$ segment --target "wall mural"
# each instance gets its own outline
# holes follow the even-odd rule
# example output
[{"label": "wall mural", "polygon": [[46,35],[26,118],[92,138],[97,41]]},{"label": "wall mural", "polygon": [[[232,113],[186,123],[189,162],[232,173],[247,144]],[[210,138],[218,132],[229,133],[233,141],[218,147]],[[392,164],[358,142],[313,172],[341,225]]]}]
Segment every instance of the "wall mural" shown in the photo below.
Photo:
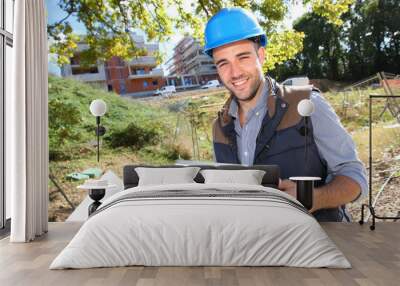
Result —
[{"label": "wall mural", "polygon": [[[59,1],[58,5],[48,1],[48,38],[52,40],[49,82],[49,130],[50,190],[49,221],[62,221],[79,217],[82,212],[81,206],[89,192],[81,186],[94,186],[102,177],[111,187],[121,183],[123,167],[130,164],[167,165],[191,163],[213,164],[215,158],[213,140],[213,125],[214,121],[235,88],[226,78],[223,67],[211,57],[205,45],[203,31],[208,19],[220,9],[211,2],[196,10],[204,17],[197,21],[190,12],[184,15],[191,33],[176,32],[178,40],[168,40],[157,25],[154,31],[133,29],[130,21],[116,21],[111,13],[99,18],[87,18],[84,13],[91,4],[69,5],[67,1]],[[313,6],[314,11],[305,11],[292,25],[294,29],[281,34],[275,29],[288,10],[279,10],[282,15],[270,15],[260,6],[256,12],[262,19],[260,29],[267,32],[268,44],[260,70],[263,77],[270,76],[273,84],[280,83],[287,85],[312,85],[322,91],[325,99],[334,110],[355,143],[360,160],[368,166],[368,96],[372,93],[391,95],[399,92],[399,55],[394,51],[399,44],[398,24],[389,22],[382,27],[370,28],[375,24],[369,19],[381,17],[379,10],[365,9],[359,3],[350,7],[339,7],[334,18],[328,8]],[[399,101],[376,100],[373,107],[375,128],[373,150],[377,158],[374,164],[373,189],[381,190],[387,179],[384,174],[391,173],[390,182],[385,192],[379,192],[380,201],[391,201],[386,204],[376,203],[377,210],[395,216],[400,201],[393,200],[393,193],[399,182],[400,166],[398,158],[400,150]],[[171,26],[183,28],[176,16],[165,19],[143,19],[150,16],[146,14],[137,21],[164,23],[165,34],[172,33]],[[308,125],[300,129],[299,147],[313,145],[313,140],[307,141],[313,128]],[[355,221],[360,218],[360,207],[367,199],[346,206]],[[371,33],[361,37],[359,31],[376,31],[380,28],[388,36],[382,38]],[[300,158],[315,167],[312,158],[306,159],[313,151],[312,146]],[[380,52],[376,48],[373,37],[381,39],[385,50]],[[124,18],[124,12],[131,11],[126,7],[119,7],[118,17]],[[299,111],[299,120],[307,121],[308,114]],[[255,39],[254,44],[264,46],[264,39]],[[276,1],[276,5],[292,7],[284,1]],[[88,206],[94,200],[88,200],[83,208],[86,214]],[[101,199],[95,192],[89,193],[92,198]],[[356,62],[360,57],[371,61]],[[176,5],[186,5],[177,0]],[[89,21],[97,21],[97,27]],[[240,84],[240,77],[235,84]]]}]

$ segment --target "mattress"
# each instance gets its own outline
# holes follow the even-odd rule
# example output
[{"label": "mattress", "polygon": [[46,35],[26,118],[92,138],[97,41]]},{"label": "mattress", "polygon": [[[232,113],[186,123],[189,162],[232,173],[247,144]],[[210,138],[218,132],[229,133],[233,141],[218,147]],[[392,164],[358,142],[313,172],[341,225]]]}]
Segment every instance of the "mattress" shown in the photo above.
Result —
[{"label": "mattress", "polygon": [[104,201],[100,208],[85,222],[72,240],[52,262],[49,269],[110,267],[141,265],[148,266],[274,266],[350,268],[350,263],[327,235],[314,218],[300,203],[290,196],[276,189],[254,185],[226,184],[193,184],[183,184],[135,187],[118,193]]}]

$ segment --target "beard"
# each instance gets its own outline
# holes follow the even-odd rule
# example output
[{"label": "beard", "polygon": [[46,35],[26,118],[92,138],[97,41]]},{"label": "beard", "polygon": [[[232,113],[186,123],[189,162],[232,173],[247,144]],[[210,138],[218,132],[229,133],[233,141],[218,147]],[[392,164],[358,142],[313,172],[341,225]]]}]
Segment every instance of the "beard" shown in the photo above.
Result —
[{"label": "beard", "polygon": [[261,85],[262,81],[260,77],[256,77],[254,84],[252,84],[250,89],[246,96],[238,96],[233,89],[228,88],[228,89],[233,96],[239,101],[247,102],[252,100],[256,96]]}]

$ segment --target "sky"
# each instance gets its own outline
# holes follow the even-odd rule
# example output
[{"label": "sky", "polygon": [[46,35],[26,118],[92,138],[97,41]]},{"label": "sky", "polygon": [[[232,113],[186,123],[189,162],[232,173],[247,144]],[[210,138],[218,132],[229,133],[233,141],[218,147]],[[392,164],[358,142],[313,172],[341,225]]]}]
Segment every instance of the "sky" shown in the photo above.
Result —
[{"label": "sky", "polygon": [[[293,1],[296,3],[289,7],[289,16],[284,21],[283,25],[288,28],[292,26],[292,22],[306,12],[310,8],[305,6],[299,1]],[[57,4],[59,2],[56,0],[46,0],[47,13],[48,17],[48,23],[50,24],[60,20],[67,14],[59,8]],[[160,43],[159,46],[160,50],[165,56],[164,62],[165,62],[172,57],[174,47],[183,37],[181,33],[178,32],[173,35],[169,41],[164,43]],[[67,20],[71,23],[75,34],[85,34],[85,28],[83,24],[78,22],[75,17],[71,17]],[[54,56],[49,55],[49,71],[54,74],[60,74],[60,70],[54,60]],[[192,1],[183,1],[189,10]],[[177,12],[171,9],[167,11],[172,15],[176,14]],[[164,72],[166,71],[163,64]]]}]

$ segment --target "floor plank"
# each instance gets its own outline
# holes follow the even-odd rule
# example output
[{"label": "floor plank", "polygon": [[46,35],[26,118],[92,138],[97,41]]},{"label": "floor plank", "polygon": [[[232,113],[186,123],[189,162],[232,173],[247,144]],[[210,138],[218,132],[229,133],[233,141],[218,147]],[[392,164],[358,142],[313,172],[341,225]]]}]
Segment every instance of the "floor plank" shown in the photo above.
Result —
[{"label": "floor plank", "polygon": [[226,285],[231,286],[297,285],[313,286],[318,285],[360,285],[364,286],[379,285],[392,286],[399,285],[400,261],[400,223],[383,222],[377,224],[376,231],[370,231],[367,225],[336,223],[322,223],[323,228],[343,252],[352,264],[353,269],[315,269],[280,267],[146,267],[142,266],[77,270],[62,270],[50,271],[48,267],[57,254],[64,248],[81,226],[81,223],[50,223],[49,233],[31,243],[9,243],[8,238],[0,240],[0,286],[33,285],[69,286],[76,285],[125,285],[148,286],[179,286],[183,285],[206,286]]}]

